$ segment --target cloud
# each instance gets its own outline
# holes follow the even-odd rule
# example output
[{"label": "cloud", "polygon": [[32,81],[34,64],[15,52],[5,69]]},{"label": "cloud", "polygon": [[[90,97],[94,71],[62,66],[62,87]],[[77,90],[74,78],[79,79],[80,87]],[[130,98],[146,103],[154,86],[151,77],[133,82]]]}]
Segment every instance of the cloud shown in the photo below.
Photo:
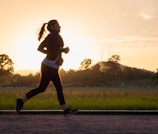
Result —
[{"label": "cloud", "polygon": [[154,16],[144,12],[141,12],[137,15],[139,16],[146,20],[150,20],[156,17],[157,16]]},{"label": "cloud", "polygon": [[137,15],[140,17],[141,17],[145,20],[150,20],[156,18],[158,15],[158,1],[156,0],[141,0],[141,2],[139,6],[139,10]]}]

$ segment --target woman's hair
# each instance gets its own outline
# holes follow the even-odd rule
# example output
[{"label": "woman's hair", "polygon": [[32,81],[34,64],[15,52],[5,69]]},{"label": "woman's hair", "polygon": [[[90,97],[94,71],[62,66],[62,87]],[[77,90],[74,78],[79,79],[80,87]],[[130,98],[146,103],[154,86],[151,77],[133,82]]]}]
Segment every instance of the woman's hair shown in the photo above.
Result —
[{"label": "woman's hair", "polygon": [[57,20],[51,20],[47,23],[44,23],[40,29],[39,33],[38,34],[38,40],[40,41],[43,36],[45,32],[45,27],[47,24],[47,29],[50,33],[52,31],[51,26],[55,25],[57,22],[58,24]]},{"label": "woman's hair", "polygon": [[38,34],[38,39],[40,42],[41,37],[42,38],[45,31],[45,25],[48,23],[44,23],[40,29],[39,33]]}]

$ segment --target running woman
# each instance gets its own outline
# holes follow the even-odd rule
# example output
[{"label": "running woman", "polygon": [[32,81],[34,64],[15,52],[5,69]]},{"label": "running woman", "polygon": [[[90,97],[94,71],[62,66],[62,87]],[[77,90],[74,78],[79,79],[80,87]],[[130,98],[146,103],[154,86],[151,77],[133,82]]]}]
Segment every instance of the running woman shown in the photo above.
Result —
[{"label": "running woman", "polygon": [[38,34],[38,39],[40,42],[46,31],[50,32],[40,44],[37,50],[45,54],[46,54],[46,58],[42,61],[41,66],[41,78],[40,83],[38,87],[27,92],[23,98],[17,98],[16,101],[16,111],[19,112],[22,108],[25,102],[29,100],[31,98],[45,91],[50,81],[52,81],[56,89],[57,93],[58,100],[60,105],[63,110],[64,117],[65,116],[69,116],[78,112],[79,111],[77,109],[73,109],[75,110],[68,108],[68,107],[65,102],[64,95],[62,89],[63,89],[62,86],[58,71],[60,66],[62,65],[63,61],[62,57],[62,53],[67,53],[69,52],[69,48],[68,47],[64,47],[64,43],[62,37],[59,35],[60,31],[60,26],[57,20],[51,20],[47,23],[44,23],[40,30]]}]

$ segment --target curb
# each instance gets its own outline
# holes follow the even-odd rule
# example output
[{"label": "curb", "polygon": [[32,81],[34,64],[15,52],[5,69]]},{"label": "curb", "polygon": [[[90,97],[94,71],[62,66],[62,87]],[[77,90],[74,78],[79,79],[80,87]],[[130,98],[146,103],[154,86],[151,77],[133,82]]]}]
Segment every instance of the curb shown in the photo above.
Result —
[{"label": "curb", "polygon": [[[80,115],[158,115],[158,110],[79,110],[77,114]],[[27,115],[31,114],[29,115],[34,114],[43,114],[50,115],[48,114],[53,115],[59,115],[63,114],[63,111],[61,110],[23,110],[18,113],[14,110],[0,110],[0,115],[12,115],[21,114],[19,115],[23,114],[21,115],[27,114]]]}]

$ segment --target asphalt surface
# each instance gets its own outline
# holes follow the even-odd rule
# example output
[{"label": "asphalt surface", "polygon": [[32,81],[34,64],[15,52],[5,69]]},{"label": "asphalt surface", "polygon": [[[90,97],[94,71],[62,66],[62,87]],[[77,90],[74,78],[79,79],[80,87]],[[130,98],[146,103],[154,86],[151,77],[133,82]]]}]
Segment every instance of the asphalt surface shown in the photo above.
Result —
[{"label": "asphalt surface", "polygon": [[[78,115],[158,115],[158,110],[78,110]],[[23,110],[18,114],[46,114],[49,115],[47,114],[55,115],[53,114],[57,115],[61,115],[63,113],[62,110]],[[17,114],[15,110],[0,110],[0,115],[5,114]]]},{"label": "asphalt surface", "polygon": [[144,111],[145,115],[138,111],[134,114],[128,113],[126,110],[126,114],[119,114],[115,111],[114,110],[115,114],[103,114],[103,113],[99,115],[99,111],[98,110],[96,115],[93,111],[85,113],[84,111],[79,111],[79,113],[70,117],[64,117],[61,112],[62,111],[55,111],[58,113],[56,113],[52,111],[47,112],[45,111],[23,111],[19,114],[18,114],[14,111],[1,111],[0,118],[0,133],[3,134],[158,134],[158,115],[154,113],[153,115],[152,113],[148,114],[146,113],[150,111]]}]

